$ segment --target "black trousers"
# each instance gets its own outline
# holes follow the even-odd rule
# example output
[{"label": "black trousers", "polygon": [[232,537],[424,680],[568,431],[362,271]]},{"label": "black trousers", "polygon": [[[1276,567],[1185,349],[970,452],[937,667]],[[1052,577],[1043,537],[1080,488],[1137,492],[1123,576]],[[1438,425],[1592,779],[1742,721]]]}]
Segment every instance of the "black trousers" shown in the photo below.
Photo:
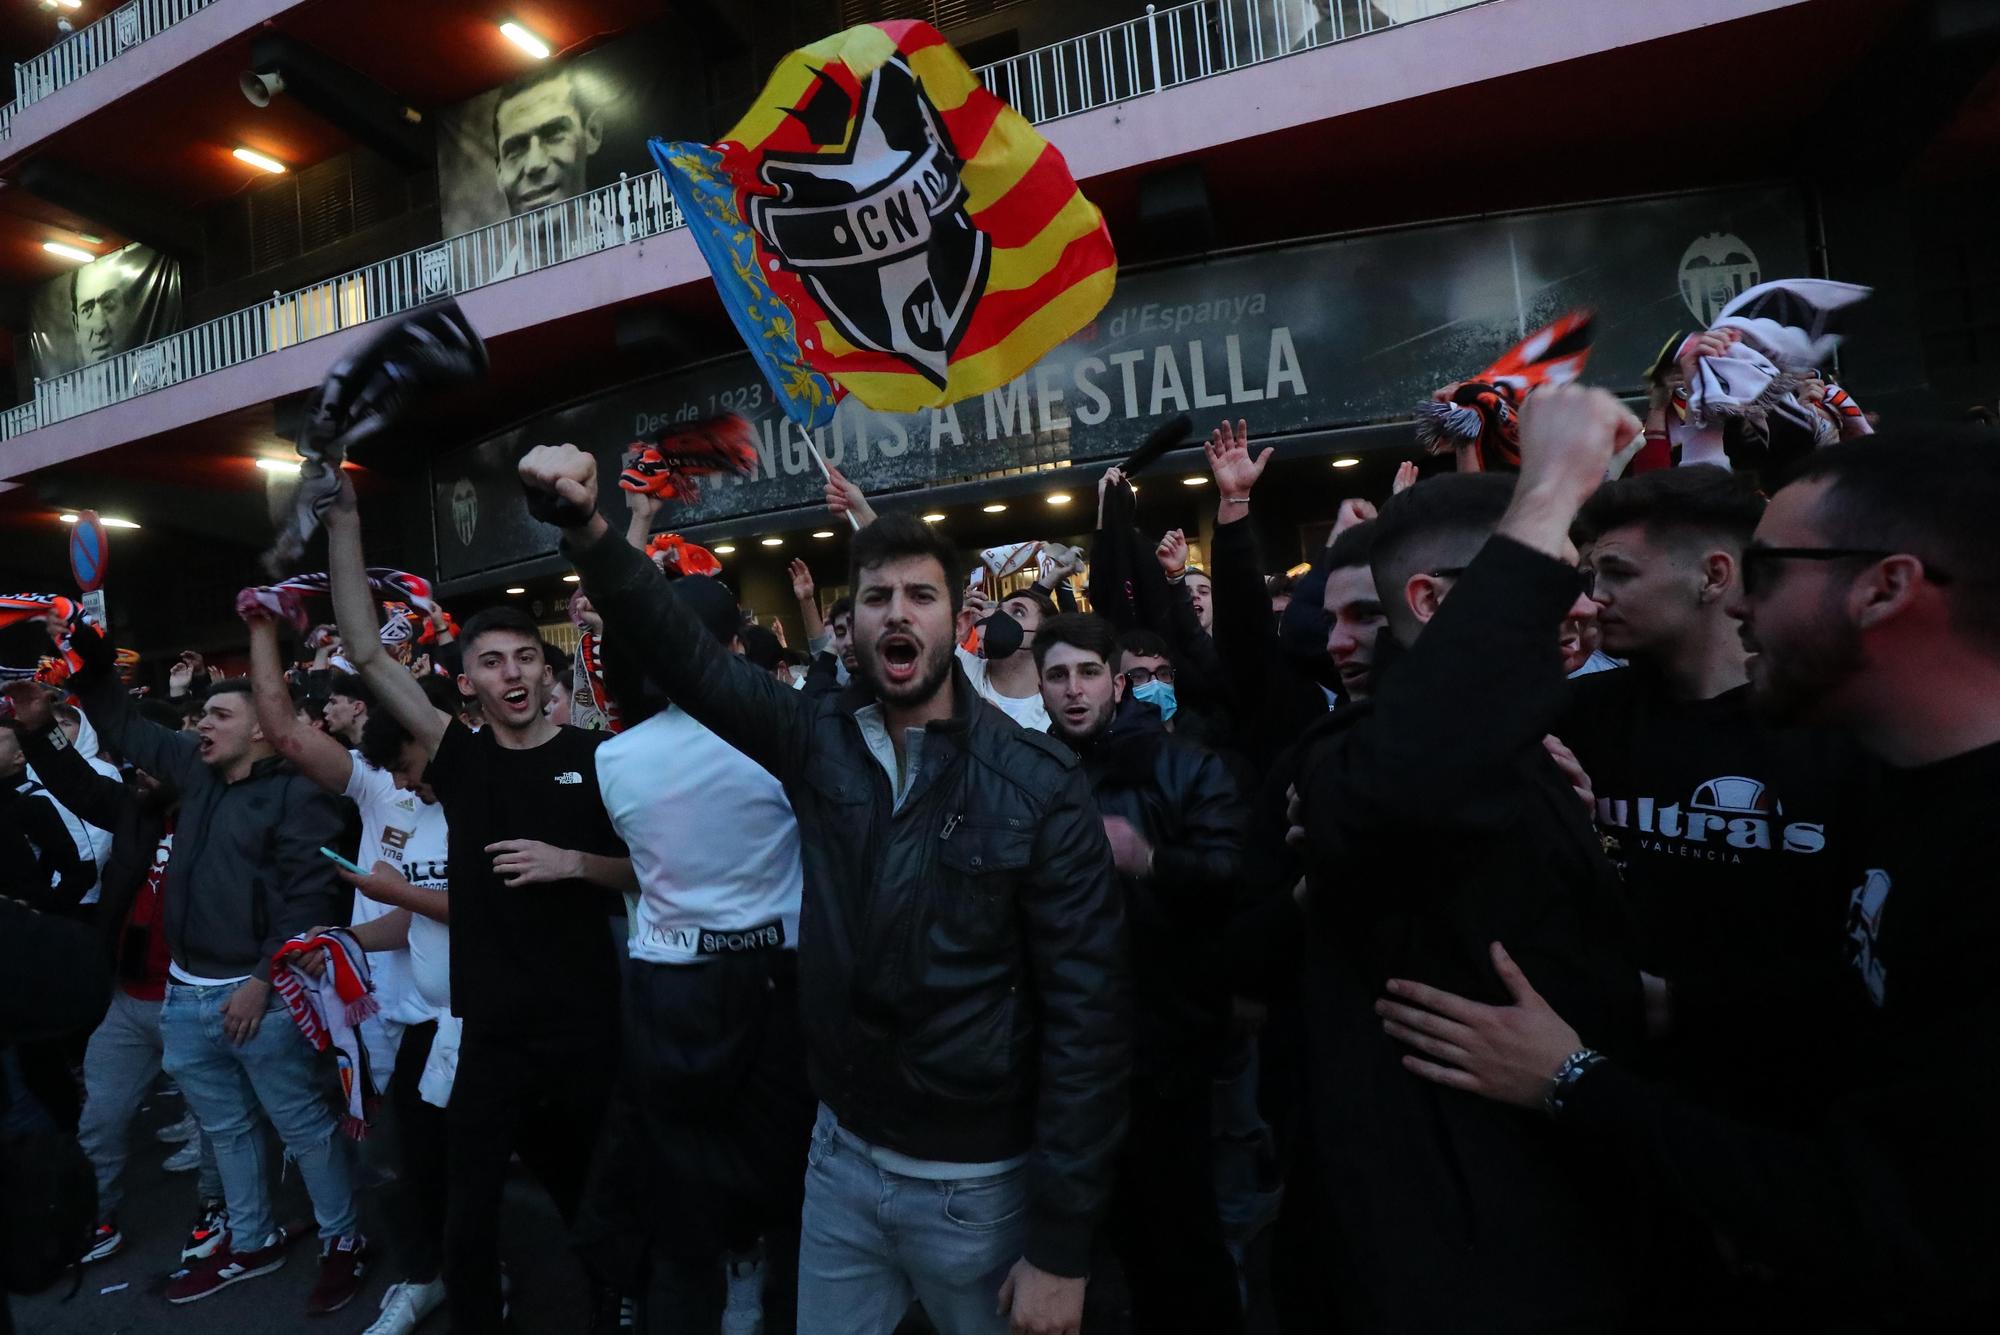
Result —
[{"label": "black trousers", "polygon": [[488,1335],[501,1329],[502,1302],[498,1246],[499,1216],[510,1155],[516,1152],[553,1200],[566,1223],[573,1223],[603,1122],[615,1062],[616,1024],[610,1016],[577,1028],[525,1030],[466,1021],[448,1115],[448,1187],[443,1270],[454,1335]]},{"label": "black trousers", "polygon": [[423,1101],[417,1089],[437,1032],[436,1021],[408,1027],[401,1037],[389,1091],[398,1137],[401,1174],[392,1224],[403,1279],[424,1284],[436,1278],[441,1270],[448,1195],[448,1112]]},{"label": "black trousers", "polygon": [[646,1329],[656,1335],[716,1335],[726,1300],[723,1256],[765,1242],[765,1335],[788,1335],[796,1321],[797,1240],[807,1151],[816,1105],[806,1079],[797,1008],[794,955],[773,950],[679,965],[626,962],[621,1074],[577,1232],[599,1283],[643,1298]]},{"label": "black trousers", "polygon": [[1188,1092],[1162,1093],[1139,1079],[1133,1085],[1130,1124],[1107,1220],[1107,1238],[1118,1259],[1129,1289],[1131,1329],[1136,1332],[1186,1330],[1211,1335],[1239,1335],[1245,1329],[1236,1268],[1226,1247],[1214,1190],[1211,1136],[1212,1111],[1208,1081],[1195,1081]]}]

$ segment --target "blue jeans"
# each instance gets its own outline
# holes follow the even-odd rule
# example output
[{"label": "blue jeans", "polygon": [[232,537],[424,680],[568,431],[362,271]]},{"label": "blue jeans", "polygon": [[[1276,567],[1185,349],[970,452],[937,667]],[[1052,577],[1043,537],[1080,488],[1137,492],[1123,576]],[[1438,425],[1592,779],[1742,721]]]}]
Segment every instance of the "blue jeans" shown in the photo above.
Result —
[{"label": "blue jeans", "polygon": [[[113,995],[107,1013],[89,1040],[84,1059],[85,1098],[78,1130],[78,1141],[93,1165],[98,1182],[99,1220],[110,1220],[122,1201],[122,1172],[128,1156],[131,1124],[139,1104],[161,1070],[163,1046],[161,1028],[163,1002],[136,999],[120,987]],[[201,1202],[222,1199],[224,1193],[206,1133],[197,1133],[201,1145],[198,1192]]]},{"label": "blue jeans", "polygon": [[1022,1168],[998,1176],[945,1180],[906,1176],[879,1165],[869,1144],[839,1127],[830,1111],[821,1106],[809,1150],[800,1253],[798,1335],[891,1335],[915,1297],[941,1335],[1008,1335],[1009,1321],[996,1313],[999,1290],[1010,1268],[1022,1255],[1026,1226],[1026,1181]]},{"label": "blue jeans", "polygon": [[319,1077],[317,1055],[300,1033],[275,990],[257,1033],[239,1048],[223,1031],[222,1010],[236,986],[196,987],[169,982],[161,1016],[164,1069],[179,1083],[186,1101],[213,1147],[230,1215],[231,1248],[242,1252],[263,1247],[276,1231],[256,1115],[260,1107],[299,1169],[312,1201],[323,1241],[355,1234],[357,1221],[350,1148],[340,1136],[333,1108]]}]

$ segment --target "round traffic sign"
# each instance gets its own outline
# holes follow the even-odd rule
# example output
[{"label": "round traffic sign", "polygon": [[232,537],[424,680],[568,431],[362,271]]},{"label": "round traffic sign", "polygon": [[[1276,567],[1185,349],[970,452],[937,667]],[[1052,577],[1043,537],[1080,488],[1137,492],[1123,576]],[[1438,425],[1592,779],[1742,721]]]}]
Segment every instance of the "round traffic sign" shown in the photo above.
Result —
[{"label": "round traffic sign", "polygon": [[69,537],[69,557],[73,575],[81,592],[92,592],[102,588],[108,562],[108,547],[104,528],[93,510],[81,511]]}]

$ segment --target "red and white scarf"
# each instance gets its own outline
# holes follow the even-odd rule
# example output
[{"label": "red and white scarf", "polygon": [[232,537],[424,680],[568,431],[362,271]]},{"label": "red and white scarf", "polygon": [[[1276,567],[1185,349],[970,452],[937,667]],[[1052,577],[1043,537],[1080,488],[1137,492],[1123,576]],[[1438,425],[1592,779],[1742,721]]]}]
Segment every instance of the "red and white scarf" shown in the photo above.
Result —
[{"label": "red and white scarf", "polygon": [[[436,606],[430,582],[413,574],[389,568],[371,568],[366,571],[372,591],[383,601],[386,616],[380,632],[383,643],[391,647],[409,643],[418,633],[412,609],[427,616]],[[322,572],[301,574],[271,585],[246,588],[237,595],[236,608],[239,613],[258,608],[289,622],[304,637],[312,624],[307,612],[307,600],[330,597],[330,577]]]},{"label": "red and white scarf", "polygon": [[[376,1099],[358,1026],[378,1013],[365,953],[347,931],[335,928],[316,935],[301,935],[288,940],[273,957],[272,980],[304,1037],[318,1051],[335,1050],[347,1109],[340,1128],[356,1141],[366,1136]],[[301,970],[295,961],[323,949],[328,963],[316,980]]]},{"label": "red and white scarf", "polygon": [[72,647],[72,637],[80,626],[95,626],[85,614],[81,601],[63,595],[40,593],[0,594],[0,628],[26,621],[45,618],[53,613],[63,619],[68,628],[57,642],[58,656],[44,660],[34,673],[36,679],[58,685],[83,668],[83,663]]}]

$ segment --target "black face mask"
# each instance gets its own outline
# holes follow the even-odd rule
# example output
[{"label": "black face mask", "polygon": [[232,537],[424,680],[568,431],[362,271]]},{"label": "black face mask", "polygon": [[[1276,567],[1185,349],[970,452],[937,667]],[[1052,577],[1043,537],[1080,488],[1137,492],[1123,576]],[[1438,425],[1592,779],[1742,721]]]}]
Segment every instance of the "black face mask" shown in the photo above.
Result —
[{"label": "black face mask", "polygon": [[1024,627],[1008,613],[997,610],[976,624],[980,630],[980,656],[989,661],[1006,658],[1020,649],[1024,641]]}]

